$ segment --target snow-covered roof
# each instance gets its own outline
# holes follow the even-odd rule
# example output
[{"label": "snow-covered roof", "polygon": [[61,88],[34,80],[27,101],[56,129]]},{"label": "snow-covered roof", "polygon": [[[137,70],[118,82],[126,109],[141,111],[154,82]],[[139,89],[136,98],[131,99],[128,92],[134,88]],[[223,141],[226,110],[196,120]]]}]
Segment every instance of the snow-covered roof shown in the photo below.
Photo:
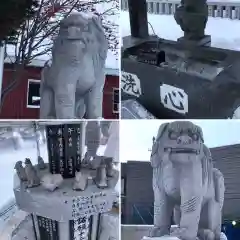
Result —
[{"label": "snow-covered roof", "polygon": [[[117,61],[115,56],[114,55],[110,50],[108,53],[108,54],[105,67],[105,74],[115,76],[119,76],[119,72],[118,61]],[[47,61],[51,58],[47,55],[43,55],[39,57],[38,57],[31,61],[32,62],[28,65],[30,66],[39,67],[43,67],[46,61]],[[13,52],[10,51],[11,48],[7,47],[8,51],[7,52],[8,56],[6,57],[4,62],[6,63],[10,63],[14,62],[15,57]]]}]

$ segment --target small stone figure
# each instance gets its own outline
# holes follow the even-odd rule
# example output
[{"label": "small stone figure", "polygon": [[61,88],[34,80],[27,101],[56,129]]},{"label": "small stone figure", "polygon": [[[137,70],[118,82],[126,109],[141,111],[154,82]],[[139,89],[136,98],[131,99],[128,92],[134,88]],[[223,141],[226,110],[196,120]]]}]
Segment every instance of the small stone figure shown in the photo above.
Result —
[{"label": "small stone figure", "polygon": [[44,162],[43,158],[40,156],[38,156],[38,168],[42,170],[45,169],[46,169],[46,164]]},{"label": "small stone figure", "polygon": [[96,177],[93,179],[95,183],[98,186],[96,187],[103,188],[107,188],[108,186],[107,181],[106,170],[106,166],[103,160],[102,162],[98,168],[97,167],[96,173]]},{"label": "small stone figure", "polygon": [[181,0],[181,4],[176,10],[174,17],[177,23],[181,28],[183,32],[184,30],[184,39],[189,40],[198,41],[203,39],[207,37],[205,34],[205,29],[208,18],[208,7],[206,1],[207,0],[198,0],[194,1],[190,0]]},{"label": "small stone figure", "polygon": [[27,177],[24,167],[22,165],[22,161],[17,161],[15,165],[15,168],[18,176],[21,181],[26,181],[28,180]]},{"label": "small stone figure", "polygon": [[76,172],[75,176],[75,180],[73,184],[73,190],[80,191],[84,191],[86,189],[88,182],[88,178],[87,174],[85,174],[81,172]]},{"label": "small stone figure", "polygon": [[61,174],[49,174],[51,173],[44,175],[42,179],[41,180],[42,186],[46,189],[50,191],[53,191],[61,185],[63,181],[63,178]]},{"label": "small stone figure", "polygon": [[25,161],[25,170],[27,178],[28,184],[28,188],[35,187],[40,185],[40,179],[37,174],[37,172],[33,165],[32,164],[30,159],[28,158],[26,158]]},{"label": "small stone figure", "polygon": [[105,159],[106,167],[106,176],[109,177],[113,177],[114,175],[113,160],[114,159],[110,157],[106,157]]}]

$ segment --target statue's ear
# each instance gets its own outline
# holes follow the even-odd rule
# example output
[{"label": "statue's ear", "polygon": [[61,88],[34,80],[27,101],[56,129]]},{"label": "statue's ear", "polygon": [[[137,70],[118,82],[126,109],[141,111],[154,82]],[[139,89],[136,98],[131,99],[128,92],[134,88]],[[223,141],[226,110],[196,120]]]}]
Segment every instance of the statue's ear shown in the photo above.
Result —
[{"label": "statue's ear", "polygon": [[150,160],[151,162],[151,166],[154,168],[158,167],[160,163],[162,160],[162,155],[161,157],[158,153],[159,146],[161,138],[166,130],[169,124],[170,123],[165,123],[160,125],[156,139],[153,144],[151,154]]},{"label": "statue's ear", "polygon": [[158,135],[157,133],[156,141],[160,141],[159,140],[162,136],[164,132],[165,132],[167,127],[168,127],[169,123],[165,123],[161,124],[158,130]]}]

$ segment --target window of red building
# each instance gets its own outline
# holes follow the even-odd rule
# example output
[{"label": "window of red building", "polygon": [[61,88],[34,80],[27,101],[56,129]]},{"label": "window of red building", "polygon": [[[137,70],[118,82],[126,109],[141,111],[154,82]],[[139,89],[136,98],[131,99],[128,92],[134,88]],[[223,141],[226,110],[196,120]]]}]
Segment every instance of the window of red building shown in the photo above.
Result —
[{"label": "window of red building", "polygon": [[27,100],[27,108],[40,108],[40,80],[32,79],[28,79]]},{"label": "window of red building", "polygon": [[113,88],[113,113],[119,113],[119,89],[117,88]]}]

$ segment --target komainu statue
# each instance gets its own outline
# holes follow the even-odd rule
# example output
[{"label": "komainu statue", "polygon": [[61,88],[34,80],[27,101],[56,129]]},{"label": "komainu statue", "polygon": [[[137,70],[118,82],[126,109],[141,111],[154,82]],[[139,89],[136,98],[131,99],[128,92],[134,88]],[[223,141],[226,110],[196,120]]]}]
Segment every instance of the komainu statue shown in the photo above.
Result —
[{"label": "komainu statue", "polygon": [[[213,168],[212,160],[210,151],[204,144],[203,134],[201,128],[188,121],[177,121],[175,122],[162,124],[158,131],[157,137],[154,139],[151,156],[151,164],[153,168],[154,211],[154,227],[151,233],[151,237],[158,237],[166,235],[170,235],[175,236],[182,240],[220,240],[221,232],[221,217],[224,198],[224,179],[222,173],[217,169]],[[178,227],[170,233],[172,215]]]},{"label": "komainu statue", "polygon": [[53,44],[52,55],[52,60],[47,62],[42,72],[42,76],[40,92],[41,97],[40,108],[40,118],[45,119],[53,118],[62,119],[84,118],[91,119],[102,118],[102,107],[103,89],[105,81],[105,63],[107,56],[108,44],[101,21],[97,16],[87,17],[79,13],[74,13],[61,21],[59,33]]}]

